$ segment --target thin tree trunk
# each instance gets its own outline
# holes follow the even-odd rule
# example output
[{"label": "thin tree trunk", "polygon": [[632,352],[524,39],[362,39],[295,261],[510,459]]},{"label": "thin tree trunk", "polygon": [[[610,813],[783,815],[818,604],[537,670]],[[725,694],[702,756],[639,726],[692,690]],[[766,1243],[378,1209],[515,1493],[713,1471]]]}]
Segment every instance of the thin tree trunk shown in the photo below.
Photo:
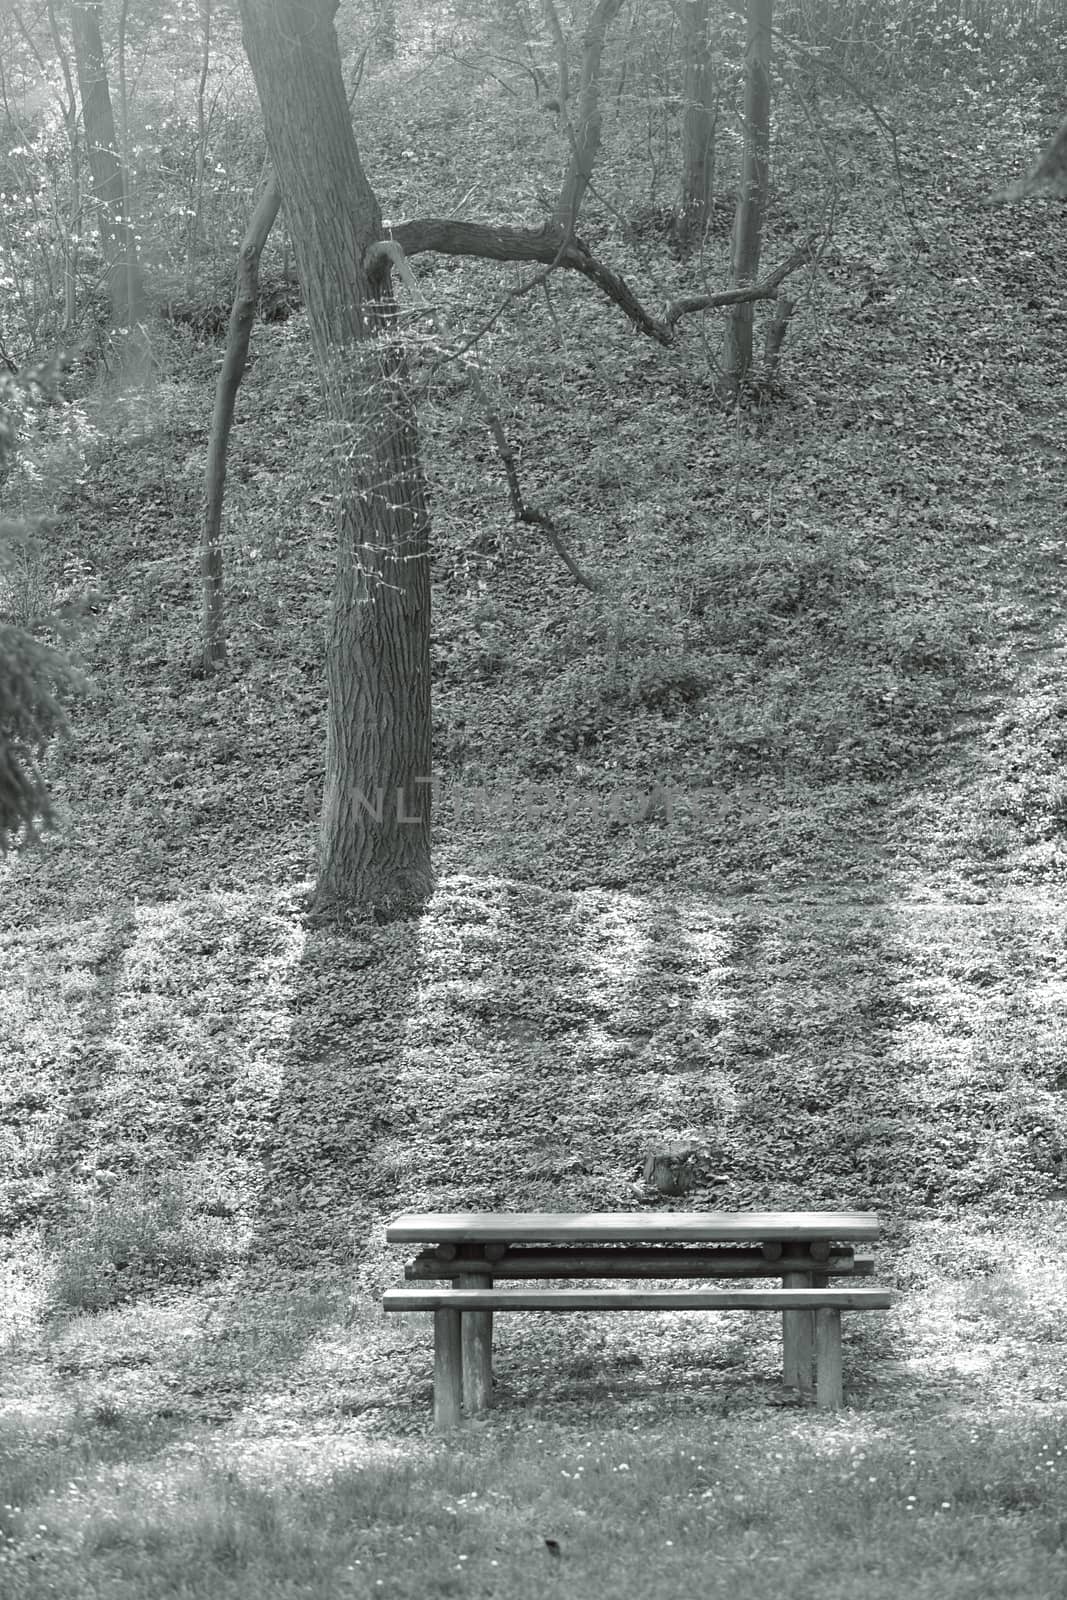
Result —
[{"label": "thin tree trunk", "polygon": [[[755,282],[758,272],[769,177],[770,110],[770,72],[773,0],[748,0],[746,39],[746,75],[744,105],[744,143],[741,182],[734,228],[731,283],[738,287]],[[752,365],[753,331],[753,303],[745,301],[732,309],[726,328],[722,361],[722,385],[727,392],[735,394]]]},{"label": "thin tree trunk", "polygon": [[542,0],[542,11],[552,37],[557,59],[558,81],[558,89],[557,96],[560,116],[564,119],[569,116],[569,66],[567,45],[554,0]]},{"label": "thin tree trunk", "polygon": [[77,275],[79,254],[78,235],[82,203],[80,146],[78,128],[78,105],[69,56],[58,25],[53,0],[48,0],[47,11],[50,34],[63,77],[64,95],[61,101],[62,114],[70,152],[70,194],[67,235],[63,242],[64,274],[64,308],[63,337],[69,339],[77,323]]},{"label": "thin tree trunk", "polygon": [[682,136],[682,177],[679,210],[674,230],[675,242],[680,250],[687,251],[702,242],[707,231],[713,187],[717,106],[708,40],[709,0],[682,0],[682,42],[684,61]]},{"label": "thin tree trunk", "polygon": [[225,355],[217,383],[212,426],[207,448],[205,513],[201,542],[203,665],[210,674],[226,657],[221,529],[225,487],[227,450],[238,390],[244,374],[257,300],[259,259],[280,207],[280,192],[274,174],[270,174],[246,230],[239,252],[236,290],[230,317]]},{"label": "thin tree trunk", "polygon": [[429,524],[416,425],[387,267],[372,281],[364,264],[365,253],[382,234],[379,204],[364,172],[352,128],[333,23],[335,0],[240,0],[245,45],[262,106],[267,139],[290,225],[327,412],[333,426],[341,495],[338,560],[327,637],[327,745],[316,914],[332,918],[357,905],[386,917],[412,912],[424,904],[432,888],[429,840],[431,781]]},{"label": "thin tree trunk", "polygon": [[132,331],[142,322],[144,313],[141,293],[139,271],[136,282],[129,269],[130,256],[134,248],[133,208],[128,164],[129,150],[128,102],[126,68],[126,40],[129,6],[129,0],[120,0],[117,28],[117,49],[119,92],[119,121],[116,148],[121,183],[123,243],[126,266],[124,275],[126,292],[125,323]]},{"label": "thin tree trunk", "polygon": [[571,233],[575,229],[581,204],[591,179],[601,140],[602,122],[599,104],[599,84],[602,56],[607,31],[622,7],[623,0],[598,0],[584,34],[581,79],[578,95],[577,121],[571,124],[566,104],[561,100],[561,111],[571,148],[571,153],[552,220]]},{"label": "thin tree trunk", "polygon": [[193,190],[186,244],[185,291],[190,298],[194,294],[196,256],[203,205],[207,139],[206,88],[210,64],[212,9],[212,0],[200,0],[201,42],[201,56],[196,95],[196,111],[197,133]]},{"label": "thin tree trunk", "polygon": [[75,60],[90,169],[97,206],[98,223],[108,274],[115,325],[132,327],[143,320],[145,307],[140,269],[124,203],[125,187],[103,54],[98,0],[85,3],[70,5]]},{"label": "thin tree trunk", "polygon": [[374,0],[373,10],[374,16],[373,33],[374,53],[378,60],[389,61],[395,59],[397,47],[397,21],[395,0]]}]

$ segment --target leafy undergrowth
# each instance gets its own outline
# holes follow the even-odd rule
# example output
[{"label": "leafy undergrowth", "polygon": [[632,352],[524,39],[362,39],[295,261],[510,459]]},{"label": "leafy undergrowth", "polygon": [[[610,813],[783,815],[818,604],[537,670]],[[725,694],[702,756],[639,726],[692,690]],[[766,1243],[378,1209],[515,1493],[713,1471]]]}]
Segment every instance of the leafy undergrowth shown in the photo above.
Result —
[{"label": "leafy undergrowth", "polygon": [[[716,408],[695,328],[674,355],[641,346],[584,285],[554,285],[555,309],[521,298],[486,345],[530,498],[556,514],[602,592],[579,594],[547,550],[510,528],[499,470],[460,383],[416,361],[436,510],[437,896],[417,925],[310,929],[303,916],[322,773],[322,621],[332,562],[328,456],[301,319],[259,335],[234,447],[227,572],[232,662],[214,683],[195,674],[197,602],[190,558],[213,357],[173,348],[150,405],[97,399],[56,445],[84,464],[61,511],[70,552],[51,579],[95,581],[105,600],[83,650],[95,687],[52,765],[64,830],[0,869],[0,1213],[5,1321],[0,1517],[12,1594],[538,1594],[569,1572],[575,1593],[933,1596],[1062,1593],[1065,1114],[1061,619],[1063,456],[1052,447],[1064,382],[1055,265],[1064,219],[1054,206],[987,213],[989,150],[1018,136],[1016,102],[957,91],[901,106],[912,226],[889,201],[891,158],[840,109],[850,198],[787,345],[786,388],[728,417]],[[640,1182],[644,1152],[670,1138],[705,1152],[689,1207],[872,1207],[887,1217],[878,1277],[902,1291],[896,1309],[850,1328],[845,1419],[775,1410],[779,1341],[769,1318],[500,1319],[499,1408],[487,1433],[443,1454],[428,1440],[429,1328],[377,1313],[379,1291],[398,1280],[382,1226],[399,1208],[628,1209],[660,1203]],[[529,115],[502,104],[496,194],[523,216],[559,154],[531,143]],[[700,267],[664,260],[591,202],[590,237],[648,293],[691,291]],[[782,154],[770,260],[819,200],[802,142]],[[436,265],[457,326],[500,287],[489,268]],[[389,166],[396,215],[423,211],[414,164]],[[436,140],[430,112],[413,94],[412,150]],[[609,152],[624,183],[639,157],[617,130]],[[704,266],[717,283],[724,241],[713,239]],[[627,1535],[652,1518],[663,1547]]]}]

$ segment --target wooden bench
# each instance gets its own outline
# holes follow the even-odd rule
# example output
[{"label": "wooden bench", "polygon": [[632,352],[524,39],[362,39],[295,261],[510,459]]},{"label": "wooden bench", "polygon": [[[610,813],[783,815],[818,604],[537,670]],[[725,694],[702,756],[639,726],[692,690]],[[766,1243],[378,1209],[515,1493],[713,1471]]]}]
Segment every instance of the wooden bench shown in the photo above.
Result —
[{"label": "wooden bench", "polygon": [[[783,1380],[789,1386],[814,1391],[820,1407],[842,1405],[841,1311],[889,1308],[892,1296],[882,1288],[829,1288],[830,1277],[869,1277],[874,1261],[855,1249],[879,1238],[880,1220],[869,1213],[735,1213],[642,1212],[574,1215],[544,1213],[403,1215],[387,1226],[386,1241],[426,1246],[404,1269],[407,1279],[451,1280],[452,1288],[412,1288],[385,1291],[386,1312],[433,1312],[435,1333],[434,1420],[443,1429],[491,1405],[492,1316],[504,1310],[593,1311],[638,1310],[778,1310],[783,1316]],[[703,1289],[496,1287],[496,1279],[749,1279],[780,1278],[782,1287]]]}]

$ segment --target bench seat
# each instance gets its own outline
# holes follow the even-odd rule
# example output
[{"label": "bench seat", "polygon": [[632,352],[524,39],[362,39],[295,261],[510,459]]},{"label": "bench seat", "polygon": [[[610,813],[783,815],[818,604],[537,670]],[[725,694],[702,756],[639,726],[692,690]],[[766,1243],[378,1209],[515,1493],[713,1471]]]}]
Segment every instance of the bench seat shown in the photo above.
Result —
[{"label": "bench seat", "polygon": [[505,1288],[485,1289],[397,1289],[384,1291],[383,1301],[386,1312],[551,1310],[560,1311],[670,1310],[808,1310],[823,1307],[841,1310],[888,1309],[892,1302],[891,1291],[875,1288],[841,1289],[732,1289],[664,1290]]},{"label": "bench seat", "polygon": [[495,1312],[522,1310],[562,1312],[588,1311],[765,1310],[813,1314],[816,1397],[821,1408],[842,1405],[841,1311],[889,1309],[893,1297],[889,1291],[875,1288],[753,1288],[660,1290],[605,1288],[491,1288],[402,1289],[385,1291],[383,1302],[386,1313],[433,1312],[435,1333],[434,1418],[439,1429],[454,1426],[462,1419],[464,1356],[461,1328],[464,1313],[471,1319],[477,1339]]}]

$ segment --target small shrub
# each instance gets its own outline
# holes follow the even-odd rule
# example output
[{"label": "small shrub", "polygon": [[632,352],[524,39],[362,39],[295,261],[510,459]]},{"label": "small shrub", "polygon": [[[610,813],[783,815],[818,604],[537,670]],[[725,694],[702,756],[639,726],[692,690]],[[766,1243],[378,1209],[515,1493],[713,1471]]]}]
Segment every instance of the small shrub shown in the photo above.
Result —
[{"label": "small shrub", "polygon": [[538,698],[534,724],[539,741],[574,754],[595,745],[614,727],[618,714],[615,708],[625,699],[625,684],[620,679],[617,667],[610,665],[598,673],[588,667],[574,665],[549,682]]},{"label": "small shrub", "polygon": [[70,1311],[96,1311],[120,1304],[162,1281],[198,1280],[218,1272],[227,1255],[209,1219],[189,1217],[183,1185],[170,1178],[153,1188],[145,1179],[123,1179],[107,1197],[87,1204],[80,1220],[70,1228],[51,1272],[50,1299],[56,1307]]},{"label": "small shrub", "polygon": [[702,697],[709,686],[709,679],[689,658],[681,657],[667,661],[655,660],[638,664],[633,670],[628,688],[628,697],[631,705],[641,705],[649,709],[676,712],[688,704]]}]

